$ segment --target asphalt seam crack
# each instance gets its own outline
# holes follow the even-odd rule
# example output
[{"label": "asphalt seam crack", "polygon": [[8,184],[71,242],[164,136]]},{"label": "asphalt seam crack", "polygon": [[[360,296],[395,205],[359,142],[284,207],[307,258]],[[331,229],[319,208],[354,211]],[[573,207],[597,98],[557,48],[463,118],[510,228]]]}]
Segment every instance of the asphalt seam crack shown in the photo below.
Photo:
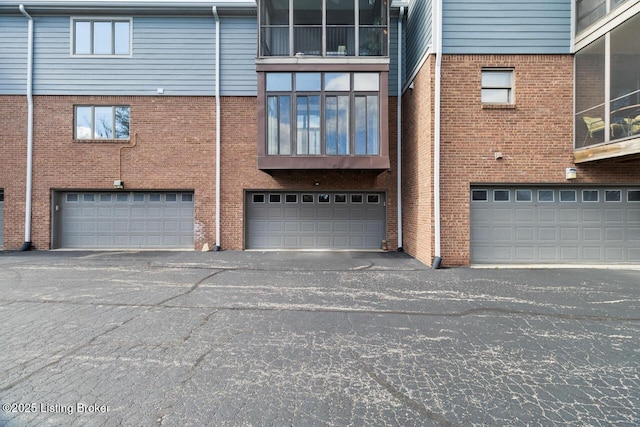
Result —
[{"label": "asphalt seam crack", "polygon": [[361,356],[354,351],[350,350],[352,355],[362,370],[373,380],[387,391],[388,393],[401,402],[408,408],[418,413],[423,417],[442,426],[448,427],[452,427],[456,425],[447,420],[444,416],[431,411],[422,404],[418,402],[399,390],[390,382],[384,379],[379,375],[375,371],[372,367],[365,363]]}]

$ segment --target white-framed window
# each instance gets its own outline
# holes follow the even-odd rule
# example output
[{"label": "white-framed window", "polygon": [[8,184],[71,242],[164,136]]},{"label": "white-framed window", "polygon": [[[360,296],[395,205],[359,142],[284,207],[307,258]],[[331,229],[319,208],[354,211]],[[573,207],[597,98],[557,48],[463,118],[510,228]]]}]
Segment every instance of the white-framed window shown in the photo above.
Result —
[{"label": "white-framed window", "polygon": [[79,105],[75,107],[75,140],[98,139],[121,140],[129,140],[130,112],[130,106]]},{"label": "white-framed window", "polygon": [[132,54],[132,18],[99,18],[99,19],[80,17],[71,17],[71,52],[72,56],[115,56],[130,57]]},{"label": "white-framed window", "polygon": [[598,202],[599,200],[599,194],[598,190],[582,190],[582,201],[585,202]]},{"label": "white-framed window", "polygon": [[483,68],[481,72],[481,102],[484,104],[514,104],[514,70],[502,68]]}]

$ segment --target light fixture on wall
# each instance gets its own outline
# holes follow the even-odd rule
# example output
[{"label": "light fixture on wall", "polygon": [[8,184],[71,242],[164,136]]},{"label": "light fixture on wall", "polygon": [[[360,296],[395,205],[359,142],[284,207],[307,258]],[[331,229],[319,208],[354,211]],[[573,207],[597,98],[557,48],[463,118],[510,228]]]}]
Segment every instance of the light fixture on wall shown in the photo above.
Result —
[{"label": "light fixture on wall", "polygon": [[319,186],[320,184],[320,182],[316,182],[318,181],[314,182],[314,186]]},{"label": "light fixture on wall", "polygon": [[121,180],[114,180],[113,184],[114,188],[119,189],[123,189],[124,187],[124,182]]},{"label": "light fixture on wall", "polygon": [[577,171],[575,167],[568,167],[570,168],[566,168],[565,175],[566,179],[569,180],[576,179],[577,177]]}]

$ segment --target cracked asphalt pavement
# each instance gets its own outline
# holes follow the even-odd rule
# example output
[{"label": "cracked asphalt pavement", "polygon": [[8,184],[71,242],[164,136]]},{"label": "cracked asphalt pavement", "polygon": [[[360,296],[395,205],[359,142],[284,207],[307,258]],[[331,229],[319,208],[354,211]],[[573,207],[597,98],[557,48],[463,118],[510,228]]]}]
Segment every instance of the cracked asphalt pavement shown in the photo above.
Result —
[{"label": "cracked asphalt pavement", "polygon": [[0,256],[0,426],[321,426],[371,425],[380,426],[519,426],[523,425],[636,426],[640,422],[640,271],[575,269],[430,269],[402,253],[125,252],[6,252]]}]

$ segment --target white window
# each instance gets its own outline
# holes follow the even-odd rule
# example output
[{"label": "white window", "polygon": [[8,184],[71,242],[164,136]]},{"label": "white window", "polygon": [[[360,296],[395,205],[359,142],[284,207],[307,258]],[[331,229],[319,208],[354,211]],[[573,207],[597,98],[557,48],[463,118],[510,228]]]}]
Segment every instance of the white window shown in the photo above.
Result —
[{"label": "white window", "polygon": [[481,78],[482,82],[481,97],[482,104],[514,104],[513,87],[513,69],[483,69]]},{"label": "white window", "polygon": [[79,140],[88,139],[92,139],[129,140],[130,107],[126,106],[75,106],[75,139]]},{"label": "white window", "polygon": [[131,56],[131,34],[132,20],[127,18],[123,19],[102,19],[80,18],[72,18],[72,46],[71,44],[72,55],[83,56]]}]

